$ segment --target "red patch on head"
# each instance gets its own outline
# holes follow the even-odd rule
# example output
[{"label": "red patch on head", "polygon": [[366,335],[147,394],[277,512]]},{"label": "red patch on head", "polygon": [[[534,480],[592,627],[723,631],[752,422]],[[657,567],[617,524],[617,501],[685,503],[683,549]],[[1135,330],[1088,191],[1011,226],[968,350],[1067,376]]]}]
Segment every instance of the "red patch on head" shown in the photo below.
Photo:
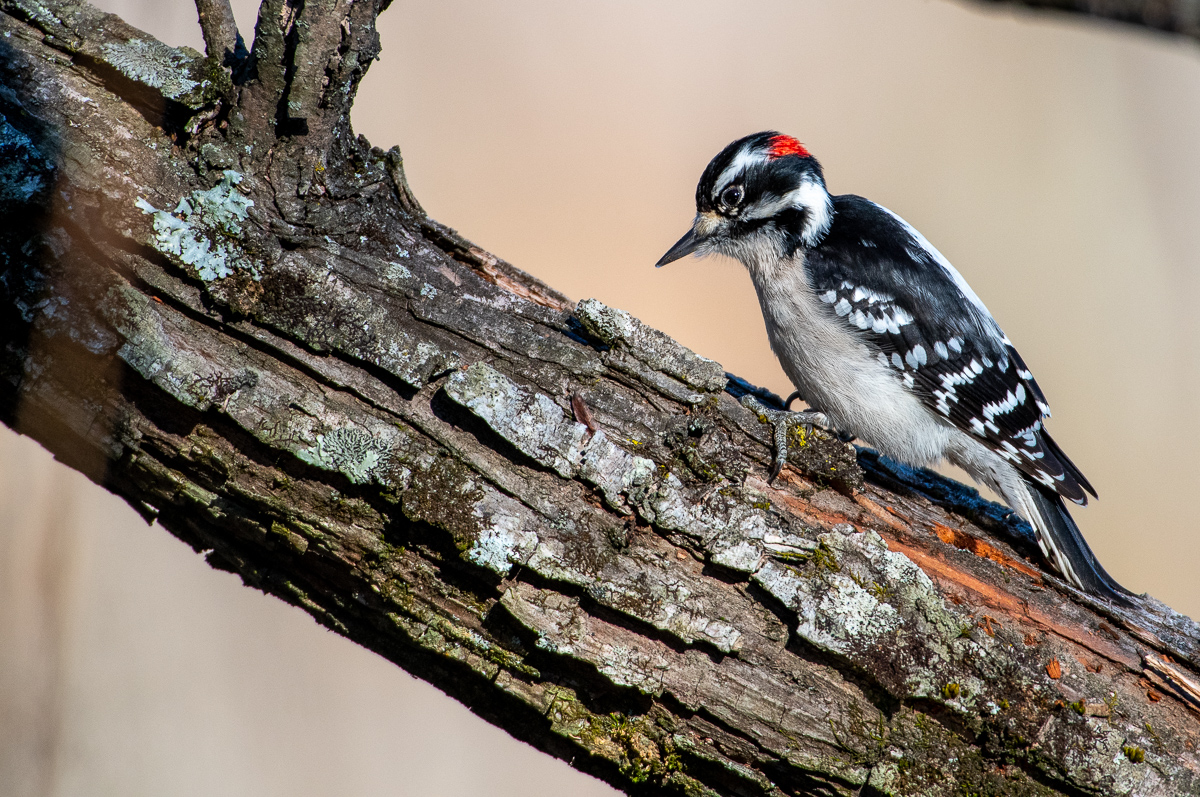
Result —
[{"label": "red patch on head", "polygon": [[799,141],[792,137],[784,135],[778,135],[769,139],[769,155],[771,159],[792,155],[803,157],[811,157],[811,153]]}]

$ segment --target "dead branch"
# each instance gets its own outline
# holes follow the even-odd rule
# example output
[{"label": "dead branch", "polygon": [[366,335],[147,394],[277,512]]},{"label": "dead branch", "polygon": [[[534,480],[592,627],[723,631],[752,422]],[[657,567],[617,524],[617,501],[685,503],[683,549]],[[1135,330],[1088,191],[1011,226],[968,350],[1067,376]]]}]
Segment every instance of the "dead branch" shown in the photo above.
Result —
[{"label": "dead branch", "polygon": [[229,0],[196,0],[197,12],[205,43],[208,56],[215,59],[224,66],[233,67],[242,61],[247,55],[244,43],[238,30]]},{"label": "dead branch", "polygon": [[1068,13],[1124,23],[1154,30],[1180,34],[1195,39],[1200,38],[1200,5],[1190,0],[978,0],[991,5],[1019,6],[1041,10]]}]

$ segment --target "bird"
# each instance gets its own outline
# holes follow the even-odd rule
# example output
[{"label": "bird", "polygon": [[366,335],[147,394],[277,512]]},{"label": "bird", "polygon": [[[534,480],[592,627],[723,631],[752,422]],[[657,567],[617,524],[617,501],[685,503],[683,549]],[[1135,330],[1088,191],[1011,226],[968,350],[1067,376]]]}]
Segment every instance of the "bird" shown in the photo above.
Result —
[{"label": "bird", "polygon": [[1075,588],[1118,604],[1130,605],[1131,592],[1116,582],[1098,562],[1063,501],[1084,505],[1097,492],[1048,433],[1043,422],[1051,415],[1044,393],[1008,337],[960,273],[920,232],[887,208],[854,194],[830,195],[820,164],[799,140],[771,130],[740,138],[722,149],[705,168],[696,189],[696,215],[690,229],[657,263],[658,268],[689,255],[723,254],[743,263],[757,294],[772,349],[809,411],[767,413],[775,427],[776,463],[772,478],[785,461],[788,424],[800,423],[855,437],[897,462],[927,468],[947,460],[996,493],[1031,526],[1045,559]]}]

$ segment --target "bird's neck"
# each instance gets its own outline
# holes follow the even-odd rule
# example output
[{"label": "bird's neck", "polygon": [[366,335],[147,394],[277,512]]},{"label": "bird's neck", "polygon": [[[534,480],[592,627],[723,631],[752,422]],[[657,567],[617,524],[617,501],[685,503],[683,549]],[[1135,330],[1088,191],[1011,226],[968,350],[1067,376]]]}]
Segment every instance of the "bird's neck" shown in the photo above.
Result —
[{"label": "bird's neck", "polygon": [[793,193],[799,200],[797,204],[805,209],[799,235],[803,247],[812,247],[818,245],[828,233],[833,222],[834,212],[832,198],[823,184],[815,181],[806,181]]},{"label": "bird's neck", "polygon": [[785,279],[789,281],[796,276],[803,276],[805,248],[801,247],[790,253],[785,252],[777,238],[770,236],[756,236],[752,239],[744,242],[735,256],[745,266],[761,296],[763,287]]}]

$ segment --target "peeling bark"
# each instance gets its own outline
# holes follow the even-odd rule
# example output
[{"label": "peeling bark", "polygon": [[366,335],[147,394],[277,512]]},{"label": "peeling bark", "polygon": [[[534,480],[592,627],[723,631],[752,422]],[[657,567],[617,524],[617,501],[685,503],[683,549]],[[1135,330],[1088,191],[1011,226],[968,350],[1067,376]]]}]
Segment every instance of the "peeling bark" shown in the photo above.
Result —
[{"label": "peeling bark", "polygon": [[65,0],[0,0],[0,326],[0,411],[6,421],[249,584],[303,608],[320,622],[440,687],[508,731],[634,794],[1188,794],[1200,791],[1200,628],[1151,598],[1138,610],[1114,609],[1082,595],[1042,570],[1027,527],[969,489],[930,473],[906,468],[818,433],[795,440],[791,465],[772,486],[765,481],[770,431],[736,399],[754,388],[625,313],[592,300],[575,303],[426,217],[404,181],[401,157],[353,136],[347,120],[356,85],[379,49],[373,21],[387,2],[263,2],[253,52],[235,69],[210,44],[210,56],[171,48],[86,5]]}]

